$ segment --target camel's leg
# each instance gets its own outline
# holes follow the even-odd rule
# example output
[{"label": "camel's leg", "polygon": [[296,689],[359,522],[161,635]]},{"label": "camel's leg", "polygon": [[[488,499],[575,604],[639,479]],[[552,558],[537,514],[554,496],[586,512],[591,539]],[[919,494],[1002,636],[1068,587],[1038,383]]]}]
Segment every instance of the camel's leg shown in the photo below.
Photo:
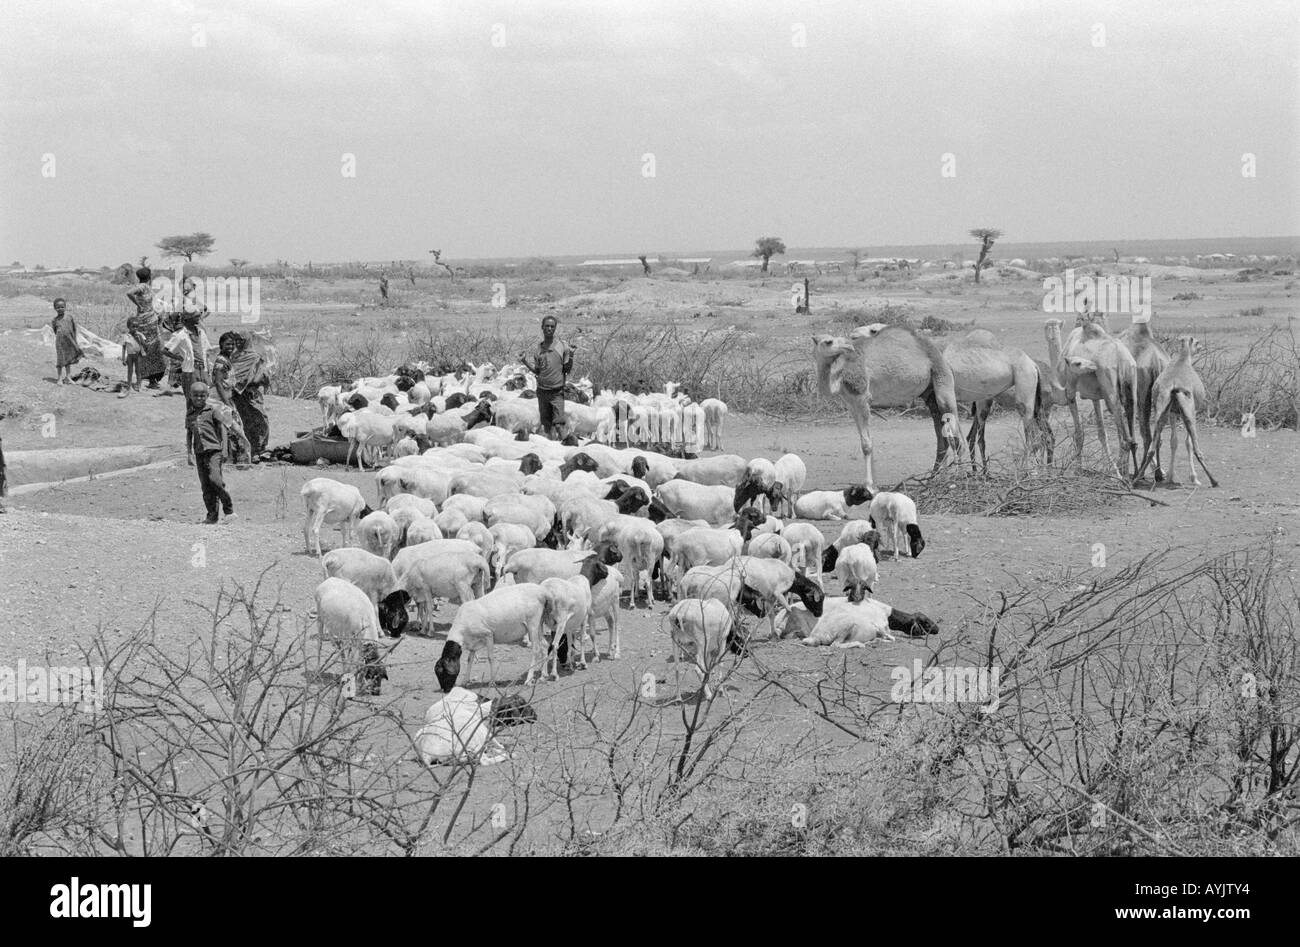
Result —
[{"label": "camel's leg", "polygon": [[1108,440],[1102,415],[1102,402],[1098,401],[1093,401],[1094,413],[1094,417],[1102,449],[1107,461],[1118,477],[1119,469],[1117,463],[1112,457],[1109,450]]},{"label": "camel's leg", "polygon": [[1173,416],[1169,416],[1169,462],[1167,473],[1166,481],[1168,485],[1173,486],[1178,484],[1176,476],[1176,462],[1178,431],[1177,426],[1177,418]]},{"label": "camel's leg", "polygon": [[[1127,469],[1137,469],[1136,446],[1132,434],[1132,392],[1131,387],[1121,390],[1116,382],[1105,372],[1097,372],[1096,377],[1107,407],[1114,417],[1119,441],[1117,459],[1111,462],[1120,476],[1119,461],[1123,459],[1125,452],[1130,455],[1131,463],[1126,464]],[[1099,428],[1101,425],[1101,413],[1100,404],[1095,403]]]},{"label": "camel's leg", "polygon": [[870,407],[866,400],[850,402],[850,407],[858,431],[866,469],[866,486],[869,491],[876,492],[874,483],[872,453],[873,448],[870,433]]},{"label": "camel's leg", "polygon": [[1083,425],[1080,414],[1077,398],[1070,398],[1069,407],[1073,419],[1076,454],[1075,462],[1078,467],[1082,468],[1083,460],[1084,436]]},{"label": "camel's leg", "polygon": [[[1179,390],[1174,396],[1187,433],[1188,448],[1189,452],[1201,466],[1210,481],[1212,487],[1219,487],[1218,482],[1208,469],[1199,450],[1198,436],[1195,417],[1195,407],[1191,396]],[[1193,466],[1193,481],[1197,483]]]},{"label": "camel's leg", "polygon": [[923,394],[923,399],[930,413],[936,437],[936,457],[933,470],[939,470],[950,448],[954,451],[956,461],[959,465],[962,459],[961,450],[962,441],[959,425],[957,427],[955,405],[953,411],[942,411],[932,387]]},{"label": "camel's leg", "polygon": [[[1152,441],[1147,447],[1142,463],[1135,469],[1133,479],[1137,481],[1153,458],[1161,434],[1166,423],[1170,424],[1172,433],[1173,427],[1173,420],[1169,413],[1169,392],[1157,392],[1152,417],[1154,427]],[[1170,482],[1174,483],[1171,470]]]}]

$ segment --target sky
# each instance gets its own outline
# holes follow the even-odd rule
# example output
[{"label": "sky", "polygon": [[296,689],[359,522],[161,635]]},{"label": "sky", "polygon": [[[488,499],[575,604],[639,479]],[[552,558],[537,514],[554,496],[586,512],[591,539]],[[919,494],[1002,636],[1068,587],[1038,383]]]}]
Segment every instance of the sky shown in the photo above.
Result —
[{"label": "sky", "polygon": [[435,246],[446,259],[581,254],[600,256],[745,247],[764,234],[804,247],[959,243],[972,227],[998,227],[1012,242],[1300,234],[1300,1],[878,0],[797,2],[459,0],[190,3],[6,0],[0,7],[0,263],[100,266],[139,260],[162,236],[206,230],[217,238],[211,261],[426,259]]}]

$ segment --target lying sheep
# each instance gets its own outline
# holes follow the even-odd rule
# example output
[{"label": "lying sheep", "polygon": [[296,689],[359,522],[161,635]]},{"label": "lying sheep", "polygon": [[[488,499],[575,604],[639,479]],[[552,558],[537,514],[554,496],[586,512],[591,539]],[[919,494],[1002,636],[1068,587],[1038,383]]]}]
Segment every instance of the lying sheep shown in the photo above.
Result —
[{"label": "lying sheep", "polygon": [[701,678],[704,700],[711,700],[714,695],[709,683],[710,672],[719,662],[725,649],[740,653],[741,643],[733,628],[731,608],[715,599],[685,599],[675,604],[667,615],[667,623],[674,648],[674,675],[679,699],[681,695],[680,669],[683,659],[689,658]]},{"label": "lying sheep", "polygon": [[882,602],[869,598],[855,604],[842,596],[826,599],[823,613],[806,637],[801,639],[803,645],[833,646],[841,648],[863,647],[880,638],[889,641],[896,640],[890,631],[898,631],[906,635],[918,637],[938,633],[937,623],[921,613],[910,614],[902,612]]},{"label": "lying sheep", "polygon": [[[437,667],[459,679],[461,675],[461,656],[465,657],[464,678],[467,684],[473,682],[473,663],[480,652],[486,652],[491,680],[496,683],[497,677],[494,646],[498,644],[516,644],[531,648],[531,658],[525,684],[533,684],[539,662],[545,662],[547,643],[542,630],[544,623],[550,620],[551,611],[550,596],[540,584],[525,583],[497,588],[482,597],[463,605],[455,616]],[[459,646],[460,655],[452,646]]]},{"label": "lying sheep", "polygon": [[797,498],[794,502],[794,515],[802,519],[817,520],[833,520],[849,518],[851,508],[871,502],[872,494],[865,486],[853,486],[840,491],[810,491]]},{"label": "lying sheep", "polygon": [[304,541],[307,551],[311,551],[314,543],[316,556],[321,556],[320,537],[321,526],[327,523],[339,525],[345,546],[353,546],[353,536],[361,518],[373,512],[366,503],[360,491],[355,487],[322,477],[309,480],[302,487],[300,493],[306,504],[306,516],[303,529]]}]

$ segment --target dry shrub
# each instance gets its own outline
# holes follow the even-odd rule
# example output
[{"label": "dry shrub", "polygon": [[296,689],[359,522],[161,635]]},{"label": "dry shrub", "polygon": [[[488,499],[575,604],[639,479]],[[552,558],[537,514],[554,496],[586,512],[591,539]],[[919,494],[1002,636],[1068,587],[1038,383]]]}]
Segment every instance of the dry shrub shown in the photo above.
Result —
[{"label": "dry shrub", "polygon": [[[1242,416],[1253,412],[1257,427],[1297,429],[1300,424],[1300,341],[1296,334],[1296,319],[1291,317],[1286,326],[1273,326],[1249,338],[1244,351],[1217,345],[1207,345],[1193,357],[1193,363],[1205,386],[1207,397],[1206,414],[1212,421],[1236,426],[1242,424]],[[1176,346],[1176,340],[1166,340],[1167,344]]]},{"label": "dry shrub", "polygon": [[968,465],[950,464],[935,472],[906,479],[892,489],[904,491],[928,512],[950,515],[1018,516],[1058,516],[1105,515],[1114,511],[1117,498],[1132,497],[1159,503],[1146,495],[1136,493],[1111,473],[1089,468],[1075,469],[1072,452],[1051,466],[998,456],[990,459],[989,473],[973,473]]}]

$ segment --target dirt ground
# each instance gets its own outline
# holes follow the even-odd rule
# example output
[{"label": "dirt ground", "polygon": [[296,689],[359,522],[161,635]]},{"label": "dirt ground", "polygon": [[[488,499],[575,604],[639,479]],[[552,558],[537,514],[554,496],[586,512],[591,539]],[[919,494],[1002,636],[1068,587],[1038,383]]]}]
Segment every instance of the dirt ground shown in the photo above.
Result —
[{"label": "dirt ground", "polygon": [[[0,516],[0,664],[70,661],[100,626],[116,637],[141,626],[157,607],[159,636],[182,649],[206,621],[199,606],[211,606],[222,582],[276,588],[289,615],[305,619],[322,573],[315,557],[303,551],[301,484],[324,475],[358,486],[369,499],[376,495],[372,473],[276,465],[225,471],[238,518],[215,527],[204,525],[197,476],[183,461],[183,398],[133,394],[125,399],[76,387],[54,387],[51,352],[29,328],[48,320],[48,301],[34,294],[0,300],[0,403],[8,407],[0,428],[6,450],[129,444],[171,445],[173,466],[64,485],[8,499],[9,515]],[[1106,570],[1120,569],[1156,549],[1186,547],[1188,555],[1259,543],[1274,533],[1282,550],[1300,547],[1300,442],[1295,431],[1264,431],[1245,439],[1236,428],[1202,426],[1201,447],[1222,486],[1157,490],[1158,507],[1137,499],[1118,500],[1098,514],[1080,518],[948,516],[920,511],[927,547],[920,559],[882,562],[877,597],[906,610],[924,612],[950,630],[983,614],[995,592],[1026,581],[1085,583],[1094,575],[1094,543],[1106,545]],[[748,457],[794,451],[806,460],[810,489],[840,488],[856,481],[862,469],[855,430],[846,418],[785,420],[733,414],[726,423],[725,450]],[[605,661],[540,688],[554,688],[544,713],[563,715],[575,679],[630,682],[648,671],[671,687],[670,648],[662,623],[667,605],[624,610],[621,661]],[[1040,323],[1022,286],[982,298],[966,294],[935,303],[945,318],[971,320],[1044,358]],[[1262,290],[1257,284],[1198,286],[1208,299],[1166,317],[1179,324],[1275,321],[1296,307],[1279,282]],[[885,486],[928,469],[934,453],[930,422],[922,417],[882,417],[874,422],[877,482]],[[403,717],[414,730],[439,691],[432,670],[442,646],[441,637],[409,639],[388,672]],[[624,308],[660,316],[662,307],[707,305],[709,298],[739,303],[726,318],[741,321],[758,295],[778,299],[789,287],[708,286],[689,296],[692,284],[672,283],[655,307],[653,282],[609,294]],[[840,655],[869,690],[887,693],[890,669],[927,654],[933,643],[903,639]],[[826,672],[827,654],[789,639],[758,645],[766,662],[809,677]],[[270,397],[273,446],[320,421],[314,401]],[[350,323],[358,318],[348,307],[277,302],[265,301],[267,326],[289,336],[313,310]],[[803,347],[810,326],[773,309],[753,331],[773,332]],[[523,679],[528,652],[506,647],[498,650],[502,688]],[[989,450],[1010,449],[1019,439],[1018,426],[1003,412],[990,423]],[[867,305],[898,294],[852,289],[853,296],[833,296],[827,307]],[[791,736],[808,726],[802,711],[772,705]],[[1271,308],[1264,317],[1240,319],[1230,313],[1263,300]],[[1063,448],[1068,444],[1069,415],[1059,408],[1052,419]],[[459,317],[441,311],[404,314],[439,325]],[[523,326],[537,322],[537,311],[510,312],[507,318]],[[921,306],[933,301],[914,286],[906,292]],[[828,539],[838,534],[839,523],[819,523]],[[321,534],[326,549],[341,541],[334,532]],[[49,417],[56,419],[54,437],[41,436]],[[225,328],[218,316],[209,332]]]}]

